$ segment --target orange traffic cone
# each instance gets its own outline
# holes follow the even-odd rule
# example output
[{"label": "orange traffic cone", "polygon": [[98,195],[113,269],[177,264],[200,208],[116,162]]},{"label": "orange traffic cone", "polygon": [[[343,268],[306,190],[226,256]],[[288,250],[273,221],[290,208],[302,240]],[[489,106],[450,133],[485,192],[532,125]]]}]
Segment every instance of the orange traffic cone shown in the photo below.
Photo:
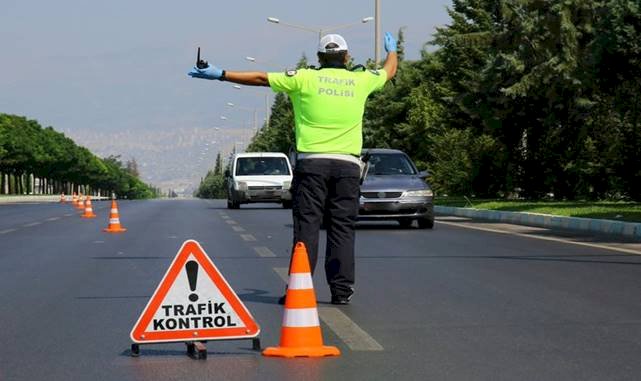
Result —
[{"label": "orange traffic cone", "polygon": [[120,223],[118,210],[117,205],[115,199],[112,199],[111,212],[110,211],[109,224],[106,229],[103,229],[104,232],[115,233],[125,232],[127,229],[122,227]]},{"label": "orange traffic cone", "polygon": [[77,192],[73,192],[72,199],[72,205],[75,207],[77,207],[78,201],[78,197],[76,193]]},{"label": "orange traffic cone", "polygon": [[82,211],[85,209],[85,202],[82,194],[79,194],[78,201],[76,208]]},{"label": "orange traffic cone", "polygon": [[64,194],[65,193],[61,193],[60,199],[60,203],[66,203],[66,198]]},{"label": "orange traffic cone", "polygon": [[91,200],[91,198],[89,195],[87,196],[86,197],[85,205],[84,214],[80,216],[83,218],[95,218],[96,216],[93,212]]},{"label": "orange traffic cone", "polygon": [[290,269],[290,273],[284,309],[280,343],[278,347],[268,347],[261,353],[266,356],[287,357],[311,357],[334,356],[340,355],[338,348],[330,346],[324,346],[319,321],[316,300],[307,252],[304,243],[298,242],[295,247]]}]

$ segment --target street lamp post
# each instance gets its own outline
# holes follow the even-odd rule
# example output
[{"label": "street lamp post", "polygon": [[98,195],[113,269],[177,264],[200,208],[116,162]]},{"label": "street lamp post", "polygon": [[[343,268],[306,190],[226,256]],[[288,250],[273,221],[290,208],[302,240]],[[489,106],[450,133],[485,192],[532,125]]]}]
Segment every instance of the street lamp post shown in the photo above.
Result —
[{"label": "street lamp post", "polygon": [[230,119],[226,116],[220,116],[220,119],[225,122],[224,123],[223,127],[227,127],[229,126],[234,127],[247,128],[249,124],[244,121],[241,121]]},{"label": "street lamp post", "polygon": [[283,22],[279,19],[275,17],[268,17],[266,21],[273,23],[313,33],[318,34],[319,42],[322,37],[323,33],[325,33],[354,26],[363,23],[367,23],[370,21],[374,20],[374,17],[368,17],[362,18],[359,22],[355,22],[351,23],[328,27],[316,28],[295,24]]},{"label": "street lamp post", "polygon": [[254,90],[250,88],[245,88],[239,85],[233,85],[233,88],[239,90],[245,89],[250,91],[261,96],[262,98],[264,95],[265,111],[266,126],[268,126],[269,122],[269,93],[265,93],[261,91]]},{"label": "street lamp post", "polygon": [[258,130],[257,119],[257,109],[255,108],[249,108],[235,105],[235,104],[231,102],[227,102],[226,104],[229,108],[230,107],[242,110],[251,111],[253,112],[253,123],[255,132],[259,131]]},{"label": "street lamp post", "polygon": [[284,67],[273,62],[261,59],[260,60],[254,57],[250,56],[246,56],[245,59],[246,60],[250,62],[263,65],[268,66],[275,69],[280,70]]},{"label": "street lamp post", "polygon": [[380,61],[381,56],[380,45],[381,22],[380,5],[380,0],[375,0],[375,36],[374,40],[375,46],[375,63],[377,66]]}]

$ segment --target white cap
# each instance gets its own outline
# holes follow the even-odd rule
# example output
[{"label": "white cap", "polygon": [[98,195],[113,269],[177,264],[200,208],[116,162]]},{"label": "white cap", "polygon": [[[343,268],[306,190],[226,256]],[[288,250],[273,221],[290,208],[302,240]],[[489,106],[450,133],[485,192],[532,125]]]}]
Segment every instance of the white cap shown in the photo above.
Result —
[{"label": "white cap", "polygon": [[318,52],[323,53],[333,53],[341,51],[347,51],[348,49],[347,43],[343,37],[337,34],[329,34],[322,37],[319,43]]}]

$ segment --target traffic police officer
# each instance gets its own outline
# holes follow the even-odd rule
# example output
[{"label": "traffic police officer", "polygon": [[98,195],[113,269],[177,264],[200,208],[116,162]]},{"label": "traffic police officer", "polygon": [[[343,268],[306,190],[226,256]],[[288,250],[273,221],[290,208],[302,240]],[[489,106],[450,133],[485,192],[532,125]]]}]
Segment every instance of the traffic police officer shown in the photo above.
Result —
[{"label": "traffic police officer", "polygon": [[330,288],[333,304],[348,304],[354,291],[355,271],[354,254],[355,226],[359,205],[360,154],[362,147],[362,119],[366,100],[371,93],[382,88],[386,82],[395,75],[397,67],[397,42],[389,32],[384,35],[387,55],[383,68],[379,70],[347,70],[346,64],[349,59],[347,42],[340,35],[330,34],[321,38],[318,48],[319,69],[312,68],[288,71],[284,73],[242,72],[226,71],[211,65],[201,69],[195,67],[187,74],[196,78],[213,79],[255,86],[270,86],[274,91],[288,93],[294,109],[297,158],[292,188],[293,200],[294,243],[302,242],[307,246],[312,273],[317,262],[319,229],[324,216],[327,223],[327,236],[325,266],[326,278]]}]

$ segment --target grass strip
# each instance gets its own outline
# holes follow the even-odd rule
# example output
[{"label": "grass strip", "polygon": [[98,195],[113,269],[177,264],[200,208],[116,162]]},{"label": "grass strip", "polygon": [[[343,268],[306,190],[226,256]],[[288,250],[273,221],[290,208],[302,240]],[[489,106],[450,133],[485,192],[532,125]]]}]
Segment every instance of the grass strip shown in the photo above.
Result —
[{"label": "grass strip", "polygon": [[633,202],[611,201],[530,201],[508,200],[484,199],[470,199],[454,197],[437,197],[435,200],[435,205],[443,206],[464,207],[480,209],[534,213],[573,217],[604,219],[629,222],[641,222],[641,203]]}]

